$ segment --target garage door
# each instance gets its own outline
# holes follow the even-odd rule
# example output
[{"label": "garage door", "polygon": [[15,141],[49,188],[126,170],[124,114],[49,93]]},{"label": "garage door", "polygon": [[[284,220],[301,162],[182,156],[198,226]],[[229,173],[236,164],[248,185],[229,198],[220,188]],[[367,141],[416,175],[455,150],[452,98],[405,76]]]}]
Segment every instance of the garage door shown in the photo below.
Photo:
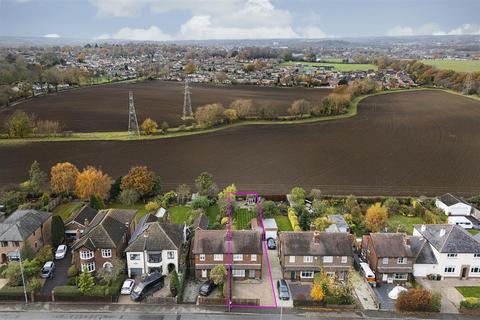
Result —
[{"label": "garage door", "polygon": [[133,278],[139,276],[141,276],[143,272],[142,268],[131,268],[130,271],[130,277]]}]

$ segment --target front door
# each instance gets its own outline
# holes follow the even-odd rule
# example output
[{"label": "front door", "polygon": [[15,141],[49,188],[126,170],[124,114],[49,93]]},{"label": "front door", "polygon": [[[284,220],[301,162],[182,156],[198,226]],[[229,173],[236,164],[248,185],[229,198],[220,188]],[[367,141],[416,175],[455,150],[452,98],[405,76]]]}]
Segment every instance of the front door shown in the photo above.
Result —
[{"label": "front door", "polygon": [[291,271],[291,280],[294,281],[296,280],[296,272],[295,271]]},{"label": "front door", "polygon": [[254,269],[250,269],[249,272],[249,278],[255,278],[255,270]]},{"label": "front door", "polygon": [[201,277],[203,278],[207,278],[207,270],[206,269],[202,269],[201,273]]},{"label": "front door", "polygon": [[468,272],[468,267],[462,267],[462,271],[461,276],[462,279],[467,278]]},{"label": "front door", "polygon": [[382,280],[383,282],[387,282],[388,276],[389,275],[384,273],[382,276]]}]

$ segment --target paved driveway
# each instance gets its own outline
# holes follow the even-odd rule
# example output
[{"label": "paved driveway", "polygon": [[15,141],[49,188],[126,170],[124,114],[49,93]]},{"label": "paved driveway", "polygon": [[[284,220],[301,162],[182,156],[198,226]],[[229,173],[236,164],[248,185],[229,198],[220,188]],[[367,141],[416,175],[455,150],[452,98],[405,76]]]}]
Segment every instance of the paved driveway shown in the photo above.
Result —
[{"label": "paved driveway", "polygon": [[[286,308],[285,307],[289,308],[293,307],[293,299],[287,300],[280,300],[277,285],[277,281],[281,279],[283,279],[282,269],[281,268],[278,254],[278,250],[268,250],[269,261],[271,270],[272,277],[275,293],[276,300],[277,302],[277,306]],[[291,292],[290,293],[292,296]]]},{"label": "paved driveway", "polygon": [[67,253],[64,259],[60,260],[54,260],[55,266],[56,267],[53,279],[46,279],[45,283],[40,292],[45,295],[50,294],[53,289],[57,286],[67,285],[68,282],[67,273],[71,265],[72,258],[71,251],[69,247]]},{"label": "paved driveway", "polygon": [[378,310],[378,306],[376,296],[372,289],[369,285],[360,274],[356,271],[352,270],[351,273],[352,286],[355,293],[362,306],[366,310]]},{"label": "paved driveway", "polygon": [[388,297],[388,293],[396,286],[393,284],[382,284],[372,289],[376,295],[379,306],[379,309],[384,310],[395,310],[395,308],[396,300],[391,299]]}]

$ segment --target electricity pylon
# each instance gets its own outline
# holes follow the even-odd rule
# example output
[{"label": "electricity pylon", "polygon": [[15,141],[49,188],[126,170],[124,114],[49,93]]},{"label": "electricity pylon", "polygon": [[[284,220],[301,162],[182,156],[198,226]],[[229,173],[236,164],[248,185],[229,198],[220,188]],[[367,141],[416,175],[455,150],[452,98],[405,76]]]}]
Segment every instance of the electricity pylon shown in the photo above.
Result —
[{"label": "electricity pylon", "polygon": [[129,136],[137,135],[138,136],[140,135],[138,123],[134,104],[133,93],[131,90],[129,93],[129,119],[128,132]]},{"label": "electricity pylon", "polygon": [[182,120],[192,119],[193,117],[193,113],[191,104],[190,89],[189,85],[188,84],[188,80],[189,79],[185,78],[185,79],[184,100],[182,118]]}]

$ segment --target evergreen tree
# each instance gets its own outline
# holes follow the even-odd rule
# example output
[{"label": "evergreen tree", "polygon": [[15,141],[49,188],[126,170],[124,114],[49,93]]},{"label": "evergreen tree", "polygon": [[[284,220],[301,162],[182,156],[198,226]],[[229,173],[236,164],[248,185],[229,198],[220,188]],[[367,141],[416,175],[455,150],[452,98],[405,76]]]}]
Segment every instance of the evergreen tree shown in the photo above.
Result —
[{"label": "evergreen tree", "polygon": [[178,293],[180,288],[180,284],[177,272],[174,270],[173,272],[172,270],[170,281],[170,291],[173,297],[177,296]]},{"label": "evergreen tree", "polygon": [[100,210],[105,208],[105,205],[103,200],[102,197],[97,194],[92,194],[90,197],[89,203],[91,207],[97,210]]},{"label": "evergreen tree", "polygon": [[64,225],[63,221],[61,217],[57,215],[56,215],[52,217],[51,228],[51,238],[52,246],[55,248],[63,242],[64,238],[65,231],[64,229]]},{"label": "evergreen tree", "polygon": [[302,230],[305,231],[309,230],[311,221],[310,217],[308,213],[304,211],[300,216],[299,220],[299,224]]},{"label": "evergreen tree", "polygon": [[91,273],[89,273],[85,268],[84,270],[79,276],[78,281],[78,285],[79,291],[83,294],[91,292],[95,285],[95,281]]}]

